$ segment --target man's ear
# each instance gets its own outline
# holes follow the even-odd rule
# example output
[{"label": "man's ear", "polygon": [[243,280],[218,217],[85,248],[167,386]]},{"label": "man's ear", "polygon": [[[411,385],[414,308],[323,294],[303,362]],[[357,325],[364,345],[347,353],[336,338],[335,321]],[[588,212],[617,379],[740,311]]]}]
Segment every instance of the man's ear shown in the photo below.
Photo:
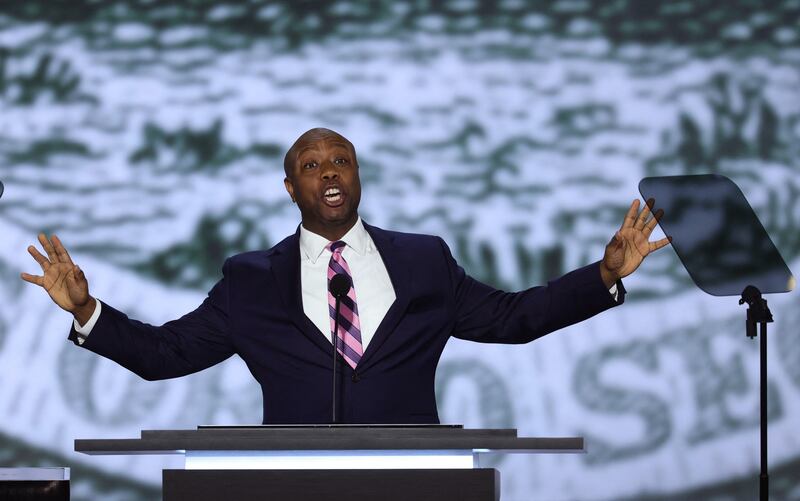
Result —
[{"label": "man's ear", "polygon": [[291,181],[287,176],[284,180],[284,182],[285,188],[288,193],[289,194],[292,201],[294,204],[296,202],[294,194],[294,189],[293,185]]}]

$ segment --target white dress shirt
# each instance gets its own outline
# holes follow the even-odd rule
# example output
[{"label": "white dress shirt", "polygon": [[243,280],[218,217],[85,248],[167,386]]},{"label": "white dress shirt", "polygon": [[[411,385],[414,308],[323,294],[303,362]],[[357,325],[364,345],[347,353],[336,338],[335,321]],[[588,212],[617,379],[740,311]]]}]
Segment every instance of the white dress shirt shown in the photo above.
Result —
[{"label": "white dress shirt", "polygon": [[[349,266],[352,276],[361,327],[362,345],[365,350],[396,297],[387,269],[372,239],[364,227],[359,217],[357,222],[341,239],[346,245],[342,251],[342,256]],[[301,224],[300,233],[300,248],[302,300],[304,313],[330,341],[332,329],[329,312],[327,274],[331,253],[326,247],[331,241],[306,229]]]},{"label": "white dress shirt", "polygon": [[[340,239],[347,244],[341,254],[347,262],[351,271],[361,325],[362,345],[365,351],[396,296],[385,265],[373,241],[359,217],[354,226]],[[330,343],[331,329],[328,302],[327,270],[331,253],[326,247],[330,242],[325,238],[308,230],[301,225],[300,230],[300,248],[302,300],[304,313],[314,324]],[[95,310],[85,325],[80,326],[77,321],[73,320],[80,345],[88,336],[100,315],[101,303],[97,300]],[[613,284],[609,291],[615,301],[618,301],[617,285]]]}]

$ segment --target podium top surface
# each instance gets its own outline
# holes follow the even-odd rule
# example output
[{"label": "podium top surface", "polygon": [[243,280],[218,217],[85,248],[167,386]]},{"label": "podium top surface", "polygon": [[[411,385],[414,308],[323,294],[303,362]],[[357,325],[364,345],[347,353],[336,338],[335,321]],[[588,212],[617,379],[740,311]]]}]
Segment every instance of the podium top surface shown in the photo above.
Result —
[{"label": "podium top surface", "polygon": [[190,451],[284,451],[427,450],[455,450],[479,452],[584,452],[584,441],[582,437],[518,437],[516,429],[466,429],[458,425],[409,426],[398,425],[314,425],[310,426],[243,426],[229,427],[207,426],[185,430],[142,430],[140,438],[116,439],[75,439],[75,451],[92,455],[145,454],[184,454]]}]

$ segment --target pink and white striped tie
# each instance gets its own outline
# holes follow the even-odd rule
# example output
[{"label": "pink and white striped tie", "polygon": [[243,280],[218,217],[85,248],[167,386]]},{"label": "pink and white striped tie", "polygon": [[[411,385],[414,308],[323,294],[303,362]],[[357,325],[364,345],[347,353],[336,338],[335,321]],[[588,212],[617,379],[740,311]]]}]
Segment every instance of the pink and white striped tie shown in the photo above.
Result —
[{"label": "pink and white striped tie", "polygon": [[355,368],[363,355],[363,351],[359,317],[355,291],[352,285],[352,276],[348,264],[341,254],[346,244],[342,241],[336,241],[330,243],[327,247],[332,253],[328,269],[328,297],[331,332],[334,332],[336,313],[336,299],[330,291],[330,281],[337,274],[345,274],[350,280],[350,288],[346,296],[342,297],[340,301],[340,315],[338,332],[336,333],[337,349],[351,367]]}]

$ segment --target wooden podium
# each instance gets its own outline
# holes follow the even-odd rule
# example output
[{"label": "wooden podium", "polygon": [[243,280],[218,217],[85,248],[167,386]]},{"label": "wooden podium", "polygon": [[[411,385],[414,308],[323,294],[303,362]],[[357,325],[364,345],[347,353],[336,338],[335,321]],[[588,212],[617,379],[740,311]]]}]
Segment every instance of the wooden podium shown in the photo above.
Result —
[{"label": "wooden podium", "polygon": [[582,437],[550,438],[519,437],[514,429],[465,429],[459,425],[304,425],[300,426],[250,426],[228,427],[204,426],[194,430],[144,430],[137,439],[75,439],[75,450],[89,455],[180,454],[185,456],[185,470],[163,470],[163,500],[168,501],[245,500],[316,501],[323,499],[330,501],[378,500],[383,501],[496,501],[500,499],[500,474],[495,468],[481,468],[481,459],[492,453],[580,453],[585,451]]}]

